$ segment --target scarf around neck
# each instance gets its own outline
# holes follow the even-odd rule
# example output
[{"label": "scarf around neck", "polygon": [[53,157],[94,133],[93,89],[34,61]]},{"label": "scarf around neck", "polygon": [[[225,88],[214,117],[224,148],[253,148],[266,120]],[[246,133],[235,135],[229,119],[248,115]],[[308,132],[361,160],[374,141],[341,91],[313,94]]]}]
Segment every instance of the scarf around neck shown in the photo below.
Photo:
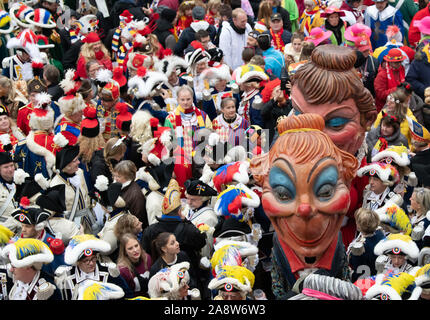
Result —
[{"label": "scarf around neck", "polygon": [[244,29],[236,27],[233,21],[230,21],[230,24],[234,31],[238,33],[239,34],[244,34],[246,30],[246,28],[242,28]]}]

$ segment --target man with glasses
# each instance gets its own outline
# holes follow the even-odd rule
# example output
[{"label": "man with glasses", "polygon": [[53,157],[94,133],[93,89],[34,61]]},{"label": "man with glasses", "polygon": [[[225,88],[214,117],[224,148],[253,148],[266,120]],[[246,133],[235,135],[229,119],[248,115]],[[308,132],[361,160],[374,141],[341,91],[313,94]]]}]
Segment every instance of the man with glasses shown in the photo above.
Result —
[{"label": "man with glasses", "polygon": [[56,270],[56,281],[57,285],[61,291],[63,300],[77,300],[80,286],[84,286],[87,280],[91,280],[103,283],[109,283],[116,284],[124,290],[126,298],[132,296],[132,293],[122,277],[120,275],[115,263],[106,261],[100,256],[106,253],[111,249],[110,245],[106,241],[96,238],[95,236],[86,234],[74,236],[69,243],[65,250],[65,261],[67,265],[61,266]]}]

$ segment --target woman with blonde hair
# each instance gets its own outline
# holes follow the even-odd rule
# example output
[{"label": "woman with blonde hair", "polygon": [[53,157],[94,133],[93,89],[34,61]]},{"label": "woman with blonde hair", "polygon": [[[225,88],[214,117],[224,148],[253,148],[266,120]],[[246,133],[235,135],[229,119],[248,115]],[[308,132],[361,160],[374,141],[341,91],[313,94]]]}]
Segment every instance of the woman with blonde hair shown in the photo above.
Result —
[{"label": "woman with blonde hair", "polygon": [[79,77],[84,78],[89,78],[86,70],[86,62],[93,59],[97,60],[102,67],[106,69],[113,70],[112,62],[108,51],[100,39],[96,32],[91,32],[82,40],[83,44],[80,50],[79,59],[78,57],[76,73]]},{"label": "woman with blonde hair", "polygon": [[0,75],[0,103],[6,107],[7,107],[11,119],[16,120],[18,111],[20,107],[27,105],[29,101],[27,95],[27,86],[25,81],[21,80],[13,81],[7,77]]},{"label": "woman with blonde hair", "polygon": [[260,32],[261,33],[270,29],[270,20],[272,13],[272,7],[269,1],[262,1],[259,6],[259,8],[257,18],[257,22],[255,23],[254,30],[256,30]]},{"label": "woman with blonde hair", "polygon": [[430,224],[430,190],[427,188],[419,187],[415,187],[412,194],[410,198],[410,207],[412,212],[410,214],[410,218],[413,230],[411,236],[417,245],[420,251],[424,245],[423,240],[425,235],[427,237],[430,230],[427,230]]},{"label": "woman with blonde hair", "polygon": [[130,289],[134,292],[134,296],[147,296],[147,290],[149,278],[149,273],[152,263],[151,256],[145,252],[137,238],[134,234],[126,233],[119,238],[119,253],[117,263],[120,273],[128,285]]}]

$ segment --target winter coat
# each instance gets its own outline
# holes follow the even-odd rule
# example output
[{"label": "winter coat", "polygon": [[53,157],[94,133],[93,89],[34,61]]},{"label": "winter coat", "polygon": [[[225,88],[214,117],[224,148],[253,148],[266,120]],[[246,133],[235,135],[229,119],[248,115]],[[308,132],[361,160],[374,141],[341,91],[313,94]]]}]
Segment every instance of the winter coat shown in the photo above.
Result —
[{"label": "winter coat", "polygon": [[[389,87],[386,67],[386,63],[384,63],[379,66],[378,72],[374,81],[375,96],[375,102],[376,108],[378,112],[382,109],[386,102],[387,97],[391,92],[395,91],[397,87]],[[398,83],[400,84],[400,74],[398,68],[397,70],[393,70],[393,74]]]},{"label": "winter coat", "polygon": [[230,66],[234,70],[243,64],[242,56],[241,55],[243,50],[247,45],[246,43],[248,34],[252,29],[248,23],[246,26],[246,31],[242,34],[237,33],[228,22],[223,22],[222,30],[220,35],[219,48],[223,51],[224,55],[224,63]]},{"label": "winter coat", "polygon": [[[368,148],[368,155],[370,156],[374,147],[378,140],[381,136],[380,129],[381,131],[381,125],[379,124],[377,128],[372,128],[368,133],[366,137],[366,141]],[[392,135],[388,137],[383,137],[386,139],[388,146],[398,146],[402,145],[406,147],[408,147],[408,141],[406,137],[399,131],[401,130],[397,130]]]},{"label": "winter coat", "polygon": [[420,49],[415,56],[415,58],[410,65],[408,72],[405,79],[412,87],[414,91],[420,98],[424,100],[425,96],[424,95],[424,90],[430,86],[430,62],[426,55],[427,54]]},{"label": "winter coat", "polygon": [[188,46],[191,42],[195,40],[195,33],[200,30],[207,30],[210,36],[211,41],[213,41],[215,37],[216,33],[216,29],[214,26],[203,20],[196,22],[192,22],[190,26],[181,32],[177,43],[174,49],[174,54],[178,56],[184,56],[184,51]]}]

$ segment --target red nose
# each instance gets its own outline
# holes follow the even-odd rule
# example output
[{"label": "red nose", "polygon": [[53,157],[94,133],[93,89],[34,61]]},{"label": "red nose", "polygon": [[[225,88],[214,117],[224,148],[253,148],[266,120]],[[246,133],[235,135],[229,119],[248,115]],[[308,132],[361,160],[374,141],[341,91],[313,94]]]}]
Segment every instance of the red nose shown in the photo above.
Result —
[{"label": "red nose", "polygon": [[303,218],[309,218],[311,213],[311,208],[310,204],[304,203],[303,203],[299,205],[297,213]]}]

